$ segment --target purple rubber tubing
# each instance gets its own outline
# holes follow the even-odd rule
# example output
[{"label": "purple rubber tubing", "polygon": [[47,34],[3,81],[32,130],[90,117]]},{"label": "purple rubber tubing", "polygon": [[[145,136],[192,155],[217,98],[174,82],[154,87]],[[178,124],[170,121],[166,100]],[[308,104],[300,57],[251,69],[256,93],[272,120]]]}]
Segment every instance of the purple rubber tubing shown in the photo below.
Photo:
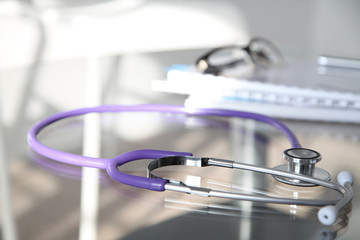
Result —
[{"label": "purple rubber tubing", "polygon": [[106,169],[110,177],[124,184],[156,191],[165,191],[165,185],[168,181],[164,179],[148,178],[126,174],[118,170],[118,167],[128,162],[143,159],[156,159],[169,156],[191,156],[193,153],[156,150],[147,149],[128,152],[112,158],[95,158],[64,152],[48,147],[39,142],[37,136],[40,131],[47,126],[59,120],[80,115],[91,113],[116,112],[161,112],[179,114],[184,114],[196,116],[203,116],[234,117],[251,119],[266,123],[280,130],[289,140],[293,148],[300,148],[301,145],[296,137],[289,128],[279,121],[270,117],[263,115],[249,112],[215,109],[200,109],[188,108],[180,106],[166,105],[146,105],[105,105],[101,106],[77,109],[56,114],[45,119],[39,122],[32,127],[28,134],[28,143],[33,150],[39,154],[46,157],[60,162],[83,167],[90,167],[102,169]]}]

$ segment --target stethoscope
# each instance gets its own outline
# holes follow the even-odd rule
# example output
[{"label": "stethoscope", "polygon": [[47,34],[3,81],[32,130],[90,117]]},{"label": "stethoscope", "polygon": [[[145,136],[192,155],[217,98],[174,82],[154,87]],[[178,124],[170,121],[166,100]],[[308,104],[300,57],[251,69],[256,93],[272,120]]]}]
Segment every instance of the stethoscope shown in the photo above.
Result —
[{"label": "stethoscope", "polygon": [[[316,163],[321,160],[321,155],[314,150],[303,148],[296,137],[289,128],[279,121],[270,117],[254,113],[239,111],[212,109],[200,109],[186,108],[181,106],[161,105],[105,105],[96,107],[83,108],[55,114],[35,124],[30,130],[28,136],[28,142],[32,149],[42,156],[64,163],[84,167],[92,167],[106,170],[110,177],[119,182],[136,187],[157,191],[169,190],[207,197],[214,197],[268,203],[296,205],[322,206],[318,213],[318,220],[325,225],[332,225],[337,219],[339,211],[349,204],[353,197],[353,175],[347,171],[340,172],[337,177],[337,183],[330,182],[330,174],[325,170],[315,167]],[[94,158],[60,151],[46,146],[37,139],[39,132],[47,126],[59,120],[89,113],[101,113],[103,112],[159,112],[197,116],[231,117],[252,119],[266,123],[274,127],[283,133],[291,143],[292,148],[284,150],[284,158],[289,163],[272,168],[268,168],[217,158],[192,156],[192,153],[146,149],[127,152],[113,158]],[[269,196],[261,196],[223,191],[206,188],[189,186],[179,180],[167,179],[154,175],[153,170],[169,165],[181,165],[197,167],[214,166],[247,170],[271,175],[280,182],[297,186],[322,186],[339,192],[343,196],[338,200],[325,200],[284,198]],[[148,166],[148,177],[130,175],[119,171],[119,166],[129,162],[142,159],[152,159]]]}]

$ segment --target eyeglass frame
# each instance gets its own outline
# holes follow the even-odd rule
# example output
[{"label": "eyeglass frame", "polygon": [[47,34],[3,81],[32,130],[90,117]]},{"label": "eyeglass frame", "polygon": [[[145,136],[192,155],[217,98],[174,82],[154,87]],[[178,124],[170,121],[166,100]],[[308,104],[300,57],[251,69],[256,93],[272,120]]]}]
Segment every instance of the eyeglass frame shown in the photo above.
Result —
[{"label": "eyeglass frame", "polygon": [[[224,64],[214,65],[209,62],[209,58],[215,53],[222,50],[226,49],[235,48],[239,48],[243,50],[247,55],[249,60],[255,65],[260,62],[258,60],[254,59],[253,52],[250,47],[254,42],[263,41],[267,43],[267,44],[278,57],[282,59],[282,55],[278,48],[270,41],[264,38],[260,37],[255,37],[257,38],[252,38],[247,46],[243,47],[236,45],[231,45],[220,47],[215,48],[206,53],[197,59],[195,63],[198,70],[199,70],[203,73],[210,74],[219,75],[223,70],[235,67],[235,66],[242,62],[246,62],[246,58],[240,59],[235,60]],[[260,64],[263,65],[265,64]]]}]

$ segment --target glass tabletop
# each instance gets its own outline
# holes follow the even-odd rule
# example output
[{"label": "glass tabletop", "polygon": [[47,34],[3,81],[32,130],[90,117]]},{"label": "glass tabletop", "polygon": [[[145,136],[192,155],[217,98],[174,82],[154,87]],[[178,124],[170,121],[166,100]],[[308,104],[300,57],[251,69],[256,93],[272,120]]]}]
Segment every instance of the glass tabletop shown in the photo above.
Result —
[{"label": "glass tabletop", "polygon": [[[156,192],[128,186],[111,179],[105,171],[68,165],[40,156],[29,148],[26,138],[29,130],[36,122],[56,113],[86,106],[87,69],[89,62],[85,60],[71,63],[44,64],[37,78],[25,78],[30,70],[4,72],[1,79],[1,168],[1,230],[3,239],[227,239],[356,239],[359,233],[356,222],[360,219],[358,165],[357,160],[359,154],[360,130],[358,124],[351,124],[282,120],[298,137],[303,146],[321,152],[323,159],[316,165],[329,171],[334,178],[342,170],[352,170],[355,178],[353,203],[332,227],[323,227],[316,218],[318,208],[292,205],[261,204],[253,202],[201,197],[168,191]],[[291,146],[285,137],[275,129],[263,123],[242,119],[228,119],[216,117],[197,117],[178,114],[140,113],[111,113],[97,114],[97,122],[89,125],[87,115],[59,121],[44,129],[39,135],[40,141],[48,146],[61,151],[77,154],[111,158],[129,151],[141,149],[153,149],[190,152],[197,156],[223,158],[272,168],[285,163],[281,154]],[[282,197],[320,199],[334,198],[338,195],[320,187],[296,187],[277,182],[273,177],[251,172],[213,167],[202,168],[176,166],[157,169],[156,175],[180,180],[189,185],[257,195],[274,195]],[[185,97],[151,91],[148,75],[131,83],[115,74],[107,74],[101,86],[101,104],[127,104],[150,103],[183,105]],[[147,166],[150,160],[145,159],[124,165],[119,169],[126,173],[147,177]],[[95,60],[109,71],[113,63],[119,63],[119,58]]]},{"label": "glass tabletop", "polygon": [[[136,188],[119,183],[110,178],[104,170],[92,172],[90,179],[82,168],[57,162],[39,155],[27,147],[25,125],[15,130],[5,126],[2,129],[3,164],[8,167],[8,190],[1,193],[3,198],[8,198],[9,215],[12,219],[2,219],[3,232],[13,222],[19,239],[74,239],[78,237],[82,227],[86,229],[93,214],[96,229],[87,229],[87,233],[94,232],[99,239],[286,239],[333,239],[337,237],[350,240],[356,232],[357,204],[357,187],[355,183],[355,195],[350,216],[346,215],[341,216],[333,227],[324,227],[316,220],[317,207],[287,206],[193,196],[169,191],[157,192]],[[131,150],[142,149],[155,149],[192,152],[196,156],[216,157],[235,160],[240,162],[269,167],[283,164],[282,151],[290,146],[284,136],[270,126],[250,120],[187,116],[183,115],[152,113],[108,113],[99,115],[100,135],[87,136],[97,138],[100,156],[110,158]],[[334,194],[320,187],[301,188],[280,183],[271,177],[256,173],[212,167],[202,168],[175,166],[156,170],[159,176],[180,180],[191,186],[209,188],[260,195],[272,195],[299,198],[333,198]],[[288,122],[289,127],[294,129],[304,146],[316,149],[323,153],[323,160],[318,166],[326,168],[333,176],[343,169],[351,169],[356,174],[357,165],[354,161],[358,148],[358,135],[356,126],[344,126],[335,124]],[[41,142],[52,148],[81,155],[86,147],[84,139],[86,117],[76,117],[55,123],[40,133],[39,138]],[[130,174],[146,176],[149,159],[123,165],[120,170]]]}]

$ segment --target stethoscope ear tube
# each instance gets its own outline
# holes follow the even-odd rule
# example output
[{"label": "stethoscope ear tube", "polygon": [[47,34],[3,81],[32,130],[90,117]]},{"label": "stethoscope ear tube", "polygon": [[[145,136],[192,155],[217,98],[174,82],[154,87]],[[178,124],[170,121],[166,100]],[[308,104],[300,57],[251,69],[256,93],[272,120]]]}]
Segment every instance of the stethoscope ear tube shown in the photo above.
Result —
[{"label": "stethoscope ear tube", "polygon": [[175,165],[180,165],[202,167],[211,166],[231,168],[256,172],[271,175],[275,177],[284,177],[299,180],[335,190],[342,194],[344,196],[339,200],[318,200],[283,198],[267,196],[260,196],[222,191],[198,187],[195,188],[187,185],[176,180],[171,180],[165,185],[165,189],[180,192],[207,197],[215,197],[258,202],[281,204],[323,206],[318,213],[318,218],[321,223],[328,226],[334,224],[338,217],[339,211],[351,202],[353,196],[352,187],[353,177],[351,173],[347,171],[342,172],[338,175],[339,184],[301,174],[298,174],[287,171],[280,170],[232,161],[223,159],[179,156],[169,156],[154,160],[148,166],[149,175],[157,179],[161,178],[151,173],[151,171],[164,166]]},{"label": "stethoscope ear tube", "polygon": [[320,222],[324,225],[329,226],[335,223],[336,219],[338,218],[338,214],[339,210],[334,206],[333,205],[329,205],[321,208],[318,213],[318,218]]},{"label": "stethoscope ear tube", "polygon": [[352,187],[354,180],[354,178],[351,172],[347,171],[343,171],[339,173],[337,177],[337,180],[339,184],[345,187],[348,182]]},{"label": "stethoscope ear tube", "polygon": [[343,189],[343,197],[337,204],[333,205],[326,206],[321,208],[318,213],[318,218],[320,222],[324,225],[329,226],[333,224],[334,224],[337,219],[339,211],[348,204],[350,203],[353,197],[353,191],[352,187],[354,179],[353,175],[348,171],[343,171],[338,174],[337,179],[337,180],[339,184]]}]

